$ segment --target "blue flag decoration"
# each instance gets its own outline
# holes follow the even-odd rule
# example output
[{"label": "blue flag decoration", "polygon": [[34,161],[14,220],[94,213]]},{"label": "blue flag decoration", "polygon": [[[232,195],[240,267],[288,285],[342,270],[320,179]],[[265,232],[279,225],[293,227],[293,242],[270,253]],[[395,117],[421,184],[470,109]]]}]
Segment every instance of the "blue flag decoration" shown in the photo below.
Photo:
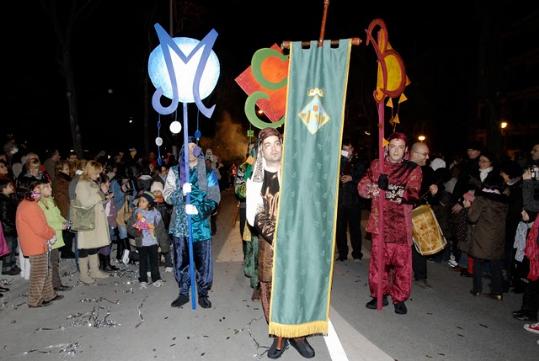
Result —
[{"label": "blue flag decoration", "polygon": [[326,334],[328,329],[328,319],[332,278],[338,195],[340,156],[351,44],[351,39],[340,40],[338,48],[332,48],[328,40],[319,48],[316,41],[311,42],[310,48],[303,49],[300,42],[291,43],[288,88],[280,192],[281,196],[277,218],[276,238],[274,242],[274,255],[269,330],[270,334],[288,338],[320,333]]}]

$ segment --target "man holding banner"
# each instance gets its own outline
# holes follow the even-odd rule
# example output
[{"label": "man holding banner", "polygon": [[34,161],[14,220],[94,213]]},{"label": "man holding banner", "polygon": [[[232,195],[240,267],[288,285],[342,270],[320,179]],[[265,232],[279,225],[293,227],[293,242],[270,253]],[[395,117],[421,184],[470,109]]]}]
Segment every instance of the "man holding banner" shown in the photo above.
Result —
[{"label": "man holding banner", "polygon": [[[272,283],[273,259],[273,246],[280,192],[280,174],[282,151],[282,137],[278,130],[271,128],[266,128],[260,131],[258,138],[258,153],[252,176],[247,182],[247,220],[258,231],[261,238],[259,242],[259,276],[261,301],[264,314],[268,324],[270,319],[270,306]],[[281,337],[275,337],[274,341],[268,352],[268,357],[274,359],[280,357],[288,345],[288,340]],[[290,339],[290,343],[305,357],[309,358],[314,357],[315,352],[305,338]]]},{"label": "man holding banner", "polygon": [[[370,309],[377,309],[377,288],[382,287],[384,307],[388,304],[387,295],[391,296],[396,314],[407,314],[405,302],[410,297],[412,274],[412,213],[413,203],[418,200],[422,177],[421,169],[414,163],[404,159],[407,149],[407,137],[401,133],[393,133],[389,138],[388,151],[383,166],[383,174],[379,172],[378,160],[373,161],[367,173],[358,185],[359,194],[363,197],[376,199],[383,189],[383,225],[383,234],[379,234],[377,226],[378,222],[378,209],[377,202],[373,201],[367,231],[378,236],[373,238],[370,264],[369,269],[369,285],[372,298],[365,306]],[[381,238],[381,243],[375,240]]]}]

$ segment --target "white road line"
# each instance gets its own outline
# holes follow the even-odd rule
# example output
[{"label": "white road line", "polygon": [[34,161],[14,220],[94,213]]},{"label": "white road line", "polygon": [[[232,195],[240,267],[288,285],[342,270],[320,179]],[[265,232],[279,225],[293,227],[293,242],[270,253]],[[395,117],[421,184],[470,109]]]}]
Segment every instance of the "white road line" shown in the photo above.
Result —
[{"label": "white road line", "polygon": [[328,336],[324,336],[324,340],[328,349],[330,356],[332,361],[349,361],[349,360],[333,325],[330,319],[329,321]]},{"label": "white road line", "polygon": [[[332,307],[330,310],[330,317],[334,324],[330,321],[328,329],[328,336],[324,337],[332,361],[347,361],[351,360],[358,361],[394,361],[394,358],[390,356],[369,340],[350,324]],[[336,328],[339,328],[340,337],[337,335]]]}]

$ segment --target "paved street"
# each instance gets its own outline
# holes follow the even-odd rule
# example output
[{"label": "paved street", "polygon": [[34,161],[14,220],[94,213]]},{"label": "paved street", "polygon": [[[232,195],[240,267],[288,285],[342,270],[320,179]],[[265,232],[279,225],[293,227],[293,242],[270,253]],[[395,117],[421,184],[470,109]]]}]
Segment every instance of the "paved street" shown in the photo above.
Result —
[{"label": "paved street", "polygon": [[[177,296],[177,287],[172,274],[160,272],[166,282],[163,287],[140,290],[136,279],[138,271],[135,266],[125,266],[112,277],[92,286],[78,285],[73,260],[63,261],[62,268],[65,283],[75,286],[73,290],[64,293],[65,298],[45,308],[31,310],[25,305],[26,282],[19,277],[1,277],[2,283],[12,289],[0,301],[0,360],[81,360],[145,361],[150,360],[246,360],[267,359],[265,353],[271,342],[260,304],[250,300],[251,291],[242,271],[241,242],[237,224],[233,227],[235,203],[231,192],[223,192],[223,201],[219,217],[218,233],[214,240],[215,273],[213,290],[210,295],[214,307],[210,309],[170,308],[170,302]],[[521,295],[506,294],[502,302],[469,295],[472,279],[461,277],[443,264],[429,263],[429,280],[434,288],[424,289],[414,286],[412,298],[408,303],[409,315],[397,316],[390,306],[379,312],[366,309],[364,305],[369,299],[367,283],[368,258],[359,263],[351,261],[336,262],[332,297],[331,320],[336,332],[328,337],[312,337],[311,342],[317,353],[316,360],[332,360],[327,343],[335,354],[341,344],[348,360],[443,360],[452,361],[475,360],[503,361],[510,360],[538,360],[539,354],[538,337],[522,329],[523,322],[512,319],[511,311],[519,308]],[[290,361],[304,359],[293,349],[288,349],[281,360]],[[333,360],[346,360],[342,354],[333,356]]]}]

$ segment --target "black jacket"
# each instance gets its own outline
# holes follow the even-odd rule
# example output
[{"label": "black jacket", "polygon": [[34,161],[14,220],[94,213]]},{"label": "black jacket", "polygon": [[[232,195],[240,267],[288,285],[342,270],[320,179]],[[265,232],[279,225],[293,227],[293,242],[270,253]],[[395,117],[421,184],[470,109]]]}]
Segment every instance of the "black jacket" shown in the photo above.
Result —
[{"label": "black jacket", "polygon": [[360,200],[357,188],[358,184],[365,172],[366,168],[356,156],[349,160],[345,157],[341,157],[340,176],[349,175],[352,177],[352,181],[345,183],[339,182],[339,207],[354,207],[359,206]]},{"label": "black jacket", "polygon": [[5,236],[17,236],[16,225],[16,213],[17,205],[16,200],[12,197],[8,197],[3,194],[0,194],[0,220],[2,224],[3,230]]}]

